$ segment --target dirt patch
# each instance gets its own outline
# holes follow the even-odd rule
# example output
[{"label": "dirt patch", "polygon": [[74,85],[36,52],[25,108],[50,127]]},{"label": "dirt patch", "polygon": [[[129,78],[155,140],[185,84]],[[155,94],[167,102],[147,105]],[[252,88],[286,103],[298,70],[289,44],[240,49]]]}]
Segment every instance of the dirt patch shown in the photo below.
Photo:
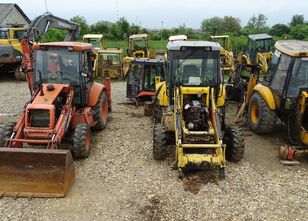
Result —
[{"label": "dirt patch", "polygon": [[161,203],[159,197],[157,196],[150,195],[149,198],[148,203],[149,201],[149,205],[145,205],[141,210],[140,208],[139,214],[144,216],[145,220],[151,220],[156,221],[161,220],[162,216],[162,215]]},{"label": "dirt patch", "polygon": [[209,183],[213,183],[218,184],[218,180],[219,180],[218,176],[214,174],[215,171],[204,171],[200,172],[196,172],[188,174],[185,174],[185,178],[183,180],[184,191],[188,191],[194,194],[198,194],[198,193],[203,185],[205,185]]}]

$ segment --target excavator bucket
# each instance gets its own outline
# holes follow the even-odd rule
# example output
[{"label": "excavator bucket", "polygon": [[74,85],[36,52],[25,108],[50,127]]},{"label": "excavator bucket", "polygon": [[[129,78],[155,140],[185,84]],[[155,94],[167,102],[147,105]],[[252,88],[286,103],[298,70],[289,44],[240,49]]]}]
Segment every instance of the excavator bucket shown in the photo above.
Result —
[{"label": "excavator bucket", "polygon": [[75,170],[71,152],[68,150],[42,149],[12,148],[0,148],[0,197],[6,196],[15,197],[26,197],[30,198],[37,197],[65,197],[75,180]]}]

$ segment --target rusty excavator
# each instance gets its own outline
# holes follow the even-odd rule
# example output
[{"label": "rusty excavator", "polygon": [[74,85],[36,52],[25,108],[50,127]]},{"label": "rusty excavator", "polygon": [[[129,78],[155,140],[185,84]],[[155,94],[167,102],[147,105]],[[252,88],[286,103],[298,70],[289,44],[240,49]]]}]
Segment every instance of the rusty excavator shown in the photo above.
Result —
[{"label": "rusty excavator", "polygon": [[[106,127],[108,120],[108,114],[111,110],[110,87],[110,80],[106,78],[104,84],[95,83],[92,76],[92,67],[91,63],[92,53],[92,45],[85,43],[71,42],[79,36],[80,26],[74,23],[57,17],[49,13],[45,13],[32,21],[25,37],[21,41],[23,54],[22,63],[22,68],[27,80],[31,96],[30,100],[25,103],[24,108],[16,124],[7,124],[0,127],[0,153],[0,197],[7,196],[16,197],[65,197],[75,180],[75,172],[73,159],[87,158],[91,152],[91,129],[101,130]],[[32,42],[42,42],[49,28],[69,30],[64,42],[38,43]],[[73,145],[63,145],[67,143]]]}]

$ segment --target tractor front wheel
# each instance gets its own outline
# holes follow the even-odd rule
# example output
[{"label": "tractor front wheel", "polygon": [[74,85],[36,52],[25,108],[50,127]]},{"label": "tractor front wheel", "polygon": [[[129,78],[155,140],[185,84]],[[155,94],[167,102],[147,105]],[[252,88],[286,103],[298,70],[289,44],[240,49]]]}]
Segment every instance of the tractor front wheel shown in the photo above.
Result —
[{"label": "tractor front wheel", "polygon": [[5,145],[6,141],[6,139],[10,137],[13,131],[15,124],[16,123],[10,123],[2,125],[0,127],[0,147],[3,147]]},{"label": "tractor front wheel", "polygon": [[95,113],[93,117],[95,121],[97,121],[96,125],[93,128],[97,130],[103,130],[107,126],[108,120],[108,103],[107,96],[105,91],[102,91],[96,104],[93,108],[93,109]]},{"label": "tractor front wheel", "polygon": [[272,131],[274,127],[277,120],[277,117],[274,111],[270,110],[266,102],[262,96],[258,93],[257,92],[253,94],[249,103],[248,118],[248,122],[249,126],[254,132],[259,133],[268,133]]},{"label": "tractor front wheel", "polygon": [[224,144],[226,144],[226,159],[231,162],[238,162],[243,158],[245,147],[243,134],[241,129],[237,127],[227,127],[224,134],[223,139]]},{"label": "tractor front wheel", "polygon": [[91,134],[90,127],[86,124],[81,123],[76,125],[73,136],[73,154],[74,158],[79,159],[86,158],[90,155],[91,151],[90,142],[91,138]]},{"label": "tractor front wheel", "polygon": [[167,155],[167,135],[166,130],[164,125],[160,123],[156,123],[154,126],[153,133],[153,156],[155,160],[162,160],[166,159]]}]

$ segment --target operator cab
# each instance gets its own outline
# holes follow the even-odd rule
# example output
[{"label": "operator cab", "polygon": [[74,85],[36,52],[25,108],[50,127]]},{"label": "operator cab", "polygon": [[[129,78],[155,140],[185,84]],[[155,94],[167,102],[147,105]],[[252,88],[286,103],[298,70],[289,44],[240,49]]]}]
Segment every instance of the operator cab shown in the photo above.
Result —
[{"label": "operator cab", "polygon": [[222,77],[220,67],[220,50],[221,48],[219,44],[215,42],[201,41],[196,42],[190,41],[174,41],[167,44],[169,60],[168,81],[169,95],[169,99],[172,99],[174,86],[204,87],[210,86],[211,87],[218,88],[218,91],[223,78]]},{"label": "operator cab", "polygon": [[136,35],[131,35],[129,38],[128,54],[131,56],[139,58],[146,57],[146,56],[148,49],[148,35],[146,34],[134,34]]},{"label": "operator cab", "polygon": [[166,73],[166,64],[164,60],[156,59],[134,59],[132,62],[131,67],[128,74],[127,85],[127,98],[134,99],[138,99],[151,100],[151,96],[155,96],[155,88],[157,81],[164,81]]},{"label": "operator cab", "polygon": [[294,109],[294,105],[298,102],[298,98],[303,91],[308,91],[308,41],[290,40],[285,40],[283,41],[277,41],[275,45],[276,50],[271,61],[267,74],[264,80],[273,92],[274,97],[276,105],[281,110],[285,111]]},{"label": "operator cab", "polygon": [[272,51],[273,41],[273,37],[267,34],[256,34],[254,35],[249,35],[248,38],[249,36],[247,47],[245,53],[249,58],[252,63],[253,63],[256,61],[256,57],[257,53],[266,53]]},{"label": "operator cab", "polygon": [[92,48],[91,44],[63,42],[48,43],[40,44],[34,46],[35,51],[34,56],[35,61],[34,74],[34,81],[36,89],[41,83],[50,84],[68,84],[74,87],[75,94],[74,99],[74,104],[82,106],[86,105],[88,100],[87,93],[87,84],[92,81],[93,81],[92,76],[91,53]]}]

